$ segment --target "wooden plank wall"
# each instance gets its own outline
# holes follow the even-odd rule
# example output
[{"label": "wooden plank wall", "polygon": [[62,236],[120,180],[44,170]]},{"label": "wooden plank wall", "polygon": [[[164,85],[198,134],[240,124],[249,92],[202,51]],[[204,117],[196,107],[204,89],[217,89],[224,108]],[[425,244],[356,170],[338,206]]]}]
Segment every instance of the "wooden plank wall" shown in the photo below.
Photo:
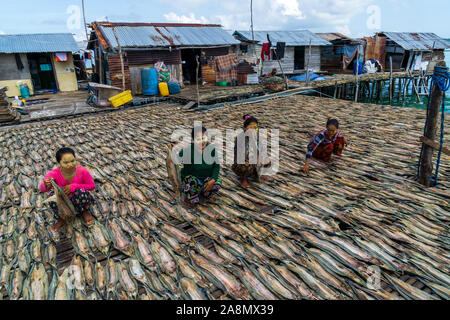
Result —
[{"label": "wooden plank wall", "polygon": [[[294,70],[294,63],[295,47],[286,47],[285,52],[285,57],[280,61],[283,69],[284,73],[289,74],[295,74],[293,73],[304,71],[304,70]],[[311,55],[310,68],[313,72],[317,72],[321,70],[321,47],[315,46],[311,46]],[[249,44],[248,49],[248,53],[243,57],[249,61],[255,61],[259,58],[261,54],[262,46],[258,45],[253,46]],[[267,60],[263,62],[262,74],[266,74],[272,71],[273,68],[276,68],[278,73],[281,74],[281,70],[279,64],[277,60]],[[308,60],[309,51],[309,47],[305,47],[305,70],[306,68],[306,64]]]},{"label": "wooden plank wall", "polygon": [[132,94],[135,95],[141,95],[142,93],[142,86],[141,69],[143,68],[134,67],[130,67],[130,77]]},{"label": "wooden plank wall", "polygon": [[[309,69],[314,72],[317,72],[321,70],[321,48],[317,46],[312,46],[311,49],[311,55],[310,60]],[[309,57],[309,47],[305,47],[305,70],[306,70]]]},{"label": "wooden plank wall", "polygon": [[212,67],[210,67],[210,64],[208,59],[208,64],[202,66],[202,79],[205,83],[206,82],[205,86],[215,86],[216,82],[215,62],[213,60]]},{"label": "wooden plank wall", "polygon": [[[294,47],[286,47],[285,52],[284,58],[280,60],[281,65],[285,74],[290,74],[294,73]],[[267,60],[263,62],[263,66],[262,73],[265,74],[270,73],[275,67],[280,75],[282,73],[279,64],[280,63],[276,60],[271,60],[269,61]],[[260,56],[261,51],[262,47],[260,45],[257,51],[258,55]],[[273,59],[272,55],[271,58]]]},{"label": "wooden plank wall", "polygon": [[332,45],[334,46],[322,47],[321,50],[321,71],[337,72],[343,70],[343,55],[344,45]]}]

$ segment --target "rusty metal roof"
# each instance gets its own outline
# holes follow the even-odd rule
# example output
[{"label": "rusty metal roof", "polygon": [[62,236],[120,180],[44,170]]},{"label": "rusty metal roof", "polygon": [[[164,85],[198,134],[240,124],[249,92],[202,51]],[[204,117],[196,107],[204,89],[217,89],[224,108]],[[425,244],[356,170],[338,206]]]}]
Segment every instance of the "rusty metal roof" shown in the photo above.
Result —
[{"label": "rusty metal roof", "polygon": [[103,46],[107,48],[117,48],[118,46],[116,39],[113,32],[114,28],[122,48],[144,48],[167,47],[194,47],[227,46],[235,44],[239,44],[239,42],[219,25],[191,24],[176,24],[170,23],[166,24],[148,23],[111,23],[97,22],[93,24],[93,28],[96,32]]},{"label": "rusty metal roof", "polygon": [[75,52],[79,50],[78,46],[72,34],[70,33],[53,33],[49,34],[26,34],[4,35],[0,35],[0,53],[36,53],[59,52]]},{"label": "rusty metal roof", "polygon": [[344,40],[346,40],[354,42],[355,40],[349,37],[348,37],[341,33],[314,33],[323,39],[327,41]]},{"label": "rusty metal roof", "polygon": [[428,51],[433,49],[433,43],[434,45],[434,49],[446,49],[450,48],[450,42],[446,40],[441,38],[433,33],[417,33],[395,32],[382,32],[378,35],[386,35],[389,39],[393,41],[406,50],[411,51],[417,50],[418,51]]},{"label": "rusty metal roof", "polygon": [[[325,40],[308,30],[296,30],[294,31],[254,31],[254,39],[260,43],[264,43],[267,42],[267,34],[269,34],[272,43],[285,42],[287,46],[308,46],[311,39],[311,46],[323,46],[332,45],[331,43]],[[236,31],[232,34],[249,41],[253,40],[251,31]]]}]

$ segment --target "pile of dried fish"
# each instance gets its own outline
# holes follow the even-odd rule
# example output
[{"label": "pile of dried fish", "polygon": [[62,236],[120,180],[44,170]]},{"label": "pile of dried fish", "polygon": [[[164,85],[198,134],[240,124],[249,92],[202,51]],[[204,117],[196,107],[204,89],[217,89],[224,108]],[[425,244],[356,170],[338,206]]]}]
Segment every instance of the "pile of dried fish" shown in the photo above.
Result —
[{"label": "pile of dried fish", "polygon": [[[291,97],[239,107],[235,106],[203,113],[183,113],[178,106],[166,104],[107,115],[29,125],[0,131],[0,297],[7,299],[369,299],[448,299],[450,295],[449,256],[449,158],[444,156],[441,165],[439,188],[424,189],[413,181],[420,146],[418,142],[425,112],[307,97]],[[241,128],[243,112],[259,118],[261,127],[280,129],[280,171],[268,184],[252,183],[248,192],[241,189],[229,166],[224,165],[221,175],[224,187],[215,198],[193,210],[177,204],[166,170],[166,147],[174,129],[191,127],[194,120],[203,120],[206,127],[225,130]],[[89,229],[78,219],[61,234],[50,232],[55,220],[38,187],[46,172],[54,167],[54,153],[61,146],[73,146],[81,163],[89,169],[96,182],[94,214],[97,222]],[[300,173],[307,143],[312,135],[322,128],[329,115],[337,117],[350,144],[343,157],[327,168],[312,167],[309,176]]]}]

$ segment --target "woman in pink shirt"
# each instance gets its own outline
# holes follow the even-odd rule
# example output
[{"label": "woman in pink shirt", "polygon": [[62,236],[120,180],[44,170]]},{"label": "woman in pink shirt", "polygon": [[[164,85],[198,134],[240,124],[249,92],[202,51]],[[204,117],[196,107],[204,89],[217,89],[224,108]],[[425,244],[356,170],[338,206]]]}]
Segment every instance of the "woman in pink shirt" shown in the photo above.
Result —
[{"label": "woman in pink shirt", "polygon": [[[67,148],[60,148],[56,154],[56,159],[59,166],[48,173],[40,185],[41,192],[48,192],[53,188],[50,181],[53,180],[58,186],[62,188],[73,204],[78,213],[82,216],[86,224],[90,225],[94,219],[89,211],[90,207],[94,200],[92,196],[88,191],[91,191],[95,189],[95,184],[93,179],[87,169],[76,164],[75,154],[74,150]],[[56,203],[50,201],[50,205],[54,213],[58,220],[56,224],[51,228],[55,231],[57,231],[66,223],[63,219],[59,217]],[[52,190],[49,195],[50,197],[55,193]]]}]

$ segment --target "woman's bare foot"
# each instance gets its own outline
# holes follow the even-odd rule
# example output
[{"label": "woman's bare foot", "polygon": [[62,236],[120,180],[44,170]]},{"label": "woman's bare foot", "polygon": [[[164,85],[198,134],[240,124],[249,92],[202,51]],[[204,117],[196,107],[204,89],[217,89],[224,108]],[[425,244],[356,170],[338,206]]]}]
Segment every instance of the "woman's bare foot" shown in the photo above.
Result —
[{"label": "woman's bare foot", "polygon": [[247,178],[242,178],[241,181],[241,186],[246,189],[250,187],[249,182],[248,184]]},{"label": "woman's bare foot", "polygon": [[269,176],[263,175],[262,174],[261,179],[266,182],[269,181],[270,177],[269,179]]},{"label": "woman's bare foot", "polygon": [[94,219],[94,217],[88,212],[90,211],[85,211],[82,216],[85,223],[89,226],[93,223]]},{"label": "woman's bare foot", "polygon": [[56,224],[53,226],[51,228],[52,231],[55,232],[59,231],[65,224],[65,221],[63,219],[59,218]]}]

